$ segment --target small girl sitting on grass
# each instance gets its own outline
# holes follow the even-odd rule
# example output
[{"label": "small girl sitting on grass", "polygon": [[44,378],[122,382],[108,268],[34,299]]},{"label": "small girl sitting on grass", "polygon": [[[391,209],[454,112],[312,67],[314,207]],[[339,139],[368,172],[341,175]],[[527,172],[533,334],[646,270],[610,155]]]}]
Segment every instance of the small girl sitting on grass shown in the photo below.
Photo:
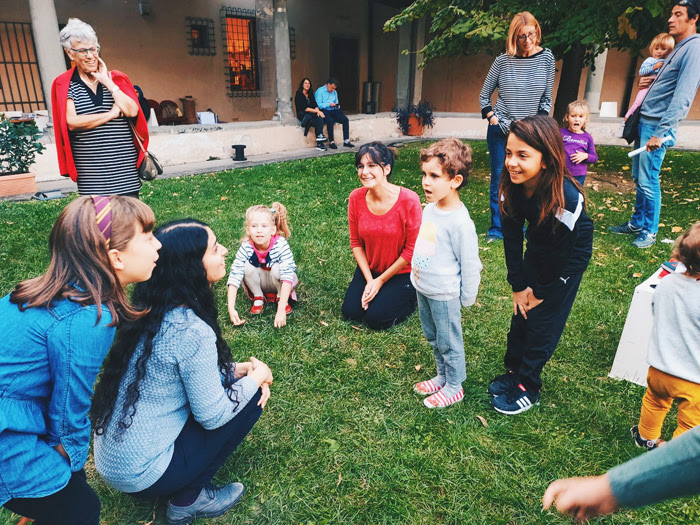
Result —
[{"label": "small girl sitting on grass", "polygon": [[700,424],[700,221],[680,236],[672,253],[686,268],[685,273],[675,273],[665,276],[656,287],[653,300],[654,319],[647,357],[650,366],[647,379],[648,386],[643,399],[639,423],[630,430],[637,446],[651,451],[664,442],[660,437],[664,420],[674,401],[678,401],[677,426],[673,438]]},{"label": "small girl sitting on grass", "polygon": [[289,302],[296,302],[296,294],[294,290],[298,282],[294,257],[286,239],[291,235],[285,206],[275,201],[271,206],[257,205],[248,208],[246,212],[245,235],[235,257],[228,279],[228,311],[232,323],[237,326],[242,325],[245,321],[239,315],[235,306],[237,293],[242,281],[248,296],[253,302],[250,314],[261,314],[265,302],[278,303],[274,323],[275,328],[280,328],[286,325],[286,316],[293,312]]}]

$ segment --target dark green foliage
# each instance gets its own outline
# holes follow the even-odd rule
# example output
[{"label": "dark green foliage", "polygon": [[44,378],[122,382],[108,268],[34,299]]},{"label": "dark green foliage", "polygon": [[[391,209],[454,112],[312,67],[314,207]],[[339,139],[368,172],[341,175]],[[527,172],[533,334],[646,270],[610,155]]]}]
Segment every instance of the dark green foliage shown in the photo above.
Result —
[{"label": "dark green foliage", "polygon": [[34,161],[36,154],[44,151],[44,146],[39,141],[42,135],[34,121],[13,123],[10,119],[0,117],[0,176],[28,172],[30,166]]},{"label": "dark green foliage", "polygon": [[397,107],[393,109],[398,127],[404,135],[408,134],[409,128],[409,119],[411,115],[415,115],[422,127],[433,128],[436,119],[434,112],[435,108],[427,101],[421,101],[417,104],[410,104],[406,107]]}]

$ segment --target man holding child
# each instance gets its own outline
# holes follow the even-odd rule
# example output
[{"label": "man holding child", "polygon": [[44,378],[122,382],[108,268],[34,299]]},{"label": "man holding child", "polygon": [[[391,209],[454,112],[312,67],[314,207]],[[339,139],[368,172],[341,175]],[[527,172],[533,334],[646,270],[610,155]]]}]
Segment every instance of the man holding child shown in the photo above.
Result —
[{"label": "man holding child", "polygon": [[[700,36],[697,32],[700,9],[700,0],[678,0],[674,6],[668,21],[670,35],[676,40],[676,47],[668,57],[642,103],[638,138],[634,147],[646,144],[646,152],[633,158],[633,177],[636,187],[636,199],[634,212],[630,221],[610,228],[611,233],[636,235],[633,246],[646,249],[655,243],[658,230],[661,204],[661,194],[659,177],[666,150],[675,143],[677,128],[680,121],[686,118],[700,83]],[[644,78],[640,81],[640,88],[646,88],[651,81]]]}]

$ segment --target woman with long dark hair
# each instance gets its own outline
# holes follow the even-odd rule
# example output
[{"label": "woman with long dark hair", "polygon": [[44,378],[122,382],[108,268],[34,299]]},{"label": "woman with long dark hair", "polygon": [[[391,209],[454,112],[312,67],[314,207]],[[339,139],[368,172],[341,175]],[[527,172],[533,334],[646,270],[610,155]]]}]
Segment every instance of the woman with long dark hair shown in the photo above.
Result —
[{"label": "woman with long dark hair", "polygon": [[346,292],[342,308],[343,317],[347,320],[363,322],[373,329],[384,330],[404,321],[415,311],[417,304],[416,291],[410,280],[411,260],[422,217],[419,195],[411,190],[391,183],[390,178],[394,163],[394,151],[378,141],[360,146],[355,156],[358,177],[362,186],[351,192],[348,204],[348,217],[351,247],[357,266],[350,284]]},{"label": "woman with long dark hair", "polygon": [[[563,140],[554,119],[544,116],[532,116],[512,123],[506,147],[505,167],[501,178],[500,195],[507,277],[513,292],[513,311],[504,362],[507,372],[495,378],[488,387],[494,408],[503,414],[516,414],[527,410],[539,402],[542,370],[557,346],[575,299],[583,274],[587,267],[592,253],[593,223],[586,213],[584,196],[580,187],[566,170]],[[523,228],[527,222],[525,251]]]},{"label": "woman with long dark hair", "polygon": [[18,284],[11,293],[0,299],[0,403],[0,504],[13,512],[35,520],[35,524],[70,525],[98,525],[100,515],[100,500],[88,484],[83,468],[87,459],[91,434],[88,412],[95,380],[113,340],[116,324],[137,319],[144,311],[130,305],[124,288],[127,284],[148,279],[154,267],[160,245],[151,232],[156,217],[147,205],[133,198],[115,196],[111,197],[81,197],[70,203],[61,213],[53,227],[49,241],[51,257],[48,269],[44,274]]},{"label": "woman with long dark hair", "polygon": [[217,307],[212,285],[226,275],[225,256],[229,250],[219,244],[212,230],[203,223],[190,218],[165,224],[154,233],[162,245],[161,258],[150,280],[134,287],[133,303],[148,310],[147,315],[120,329],[95,392],[91,414],[96,432],[94,451],[97,470],[109,485],[119,490],[141,497],[169,496],[166,520],[171,524],[189,523],[196,517],[213,517],[223,514],[239,500],[245,489],[237,482],[214,488],[211,482],[215,474],[252,428],[269,398],[272,375],[268,366],[254,358],[247,362],[234,363],[219,326]]},{"label": "woman with long dark hair", "polygon": [[325,115],[317,105],[311,81],[308,77],[304,77],[301,81],[295,95],[295,105],[298,119],[304,129],[304,136],[306,136],[310,128],[314,127],[316,135],[316,148],[320,151],[326,151],[327,149],[324,144],[326,138],[323,134],[324,119]]}]

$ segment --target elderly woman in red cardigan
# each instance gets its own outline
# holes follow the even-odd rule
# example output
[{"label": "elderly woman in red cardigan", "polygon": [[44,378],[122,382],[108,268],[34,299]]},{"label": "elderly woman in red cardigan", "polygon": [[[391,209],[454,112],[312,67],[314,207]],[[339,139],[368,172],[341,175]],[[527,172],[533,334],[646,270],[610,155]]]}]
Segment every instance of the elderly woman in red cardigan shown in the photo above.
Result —
[{"label": "elderly woman in red cardigan", "polygon": [[99,55],[100,49],[96,33],[91,26],[73,17],[60,33],[60,42],[75,66],[54,79],[51,93],[58,161],[61,174],[77,182],[80,195],[109,195],[116,194],[138,197],[141,185],[137,169],[144,157],[128,121],[133,122],[136,132],[148,147],[148,130],[146,120],[138,103],[138,97],[128,77],[119,71],[109,71]]}]

